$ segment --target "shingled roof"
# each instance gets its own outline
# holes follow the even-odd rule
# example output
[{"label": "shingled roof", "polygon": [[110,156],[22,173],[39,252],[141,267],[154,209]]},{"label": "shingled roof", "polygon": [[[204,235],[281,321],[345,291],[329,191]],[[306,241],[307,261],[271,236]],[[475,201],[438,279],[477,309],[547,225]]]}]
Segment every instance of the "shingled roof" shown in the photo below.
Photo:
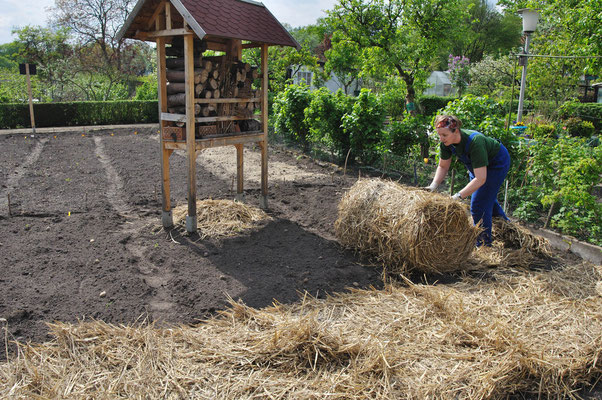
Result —
[{"label": "shingled roof", "polygon": [[[207,35],[219,38],[237,39],[266,44],[299,47],[297,42],[262,3],[250,0],[170,0],[170,2],[200,39]],[[160,0],[139,0],[122,28],[118,34],[118,38],[137,38],[137,32],[147,30],[149,20],[161,3]]]}]

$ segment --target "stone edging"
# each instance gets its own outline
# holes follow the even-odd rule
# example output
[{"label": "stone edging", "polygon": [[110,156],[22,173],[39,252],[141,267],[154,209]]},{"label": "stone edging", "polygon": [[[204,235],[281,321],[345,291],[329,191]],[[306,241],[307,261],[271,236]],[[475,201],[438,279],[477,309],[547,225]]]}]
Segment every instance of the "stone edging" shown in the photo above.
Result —
[{"label": "stone edging", "polygon": [[563,235],[547,229],[528,227],[532,233],[544,237],[549,241],[551,246],[559,250],[566,251],[570,251],[580,256],[580,257],[597,265],[602,265],[602,247],[580,241],[572,237]]}]

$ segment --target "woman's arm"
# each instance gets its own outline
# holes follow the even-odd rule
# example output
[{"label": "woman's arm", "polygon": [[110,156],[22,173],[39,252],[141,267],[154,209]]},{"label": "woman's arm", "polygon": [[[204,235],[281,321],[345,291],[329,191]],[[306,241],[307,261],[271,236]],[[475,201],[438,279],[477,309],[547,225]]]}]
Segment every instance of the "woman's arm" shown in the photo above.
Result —
[{"label": "woman's arm", "polygon": [[440,158],[436,171],[435,175],[429,187],[428,188],[433,191],[442,183],[446,176],[451,165],[451,158],[445,160]]},{"label": "woman's arm", "polygon": [[460,194],[461,198],[465,198],[469,196],[473,193],[485,183],[487,178],[487,168],[485,165],[484,167],[474,168],[474,174],[475,178],[470,181],[465,187],[458,192]]}]

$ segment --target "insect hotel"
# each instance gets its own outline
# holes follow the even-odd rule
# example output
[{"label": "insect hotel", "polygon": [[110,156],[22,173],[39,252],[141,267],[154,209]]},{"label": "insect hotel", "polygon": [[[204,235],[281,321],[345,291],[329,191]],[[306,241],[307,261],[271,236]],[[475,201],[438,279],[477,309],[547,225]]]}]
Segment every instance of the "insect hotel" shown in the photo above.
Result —
[{"label": "insect hotel", "polygon": [[[162,225],[167,228],[173,226],[170,195],[169,159],[174,150],[185,150],[187,154],[188,176],[188,214],[186,218],[186,230],[194,233],[197,229],[196,188],[196,158],[201,150],[219,146],[233,145],[236,149],[237,173],[237,199],[243,199],[243,146],[255,142],[261,150],[261,208],[267,208],[268,176],[267,142],[268,122],[268,45],[300,47],[297,43],[262,3],[249,0],[139,0],[118,34],[118,39],[127,38],[155,42],[157,55],[162,187]],[[242,62],[242,50],[251,48],[261,48],[261,61],[259,67]]]}]

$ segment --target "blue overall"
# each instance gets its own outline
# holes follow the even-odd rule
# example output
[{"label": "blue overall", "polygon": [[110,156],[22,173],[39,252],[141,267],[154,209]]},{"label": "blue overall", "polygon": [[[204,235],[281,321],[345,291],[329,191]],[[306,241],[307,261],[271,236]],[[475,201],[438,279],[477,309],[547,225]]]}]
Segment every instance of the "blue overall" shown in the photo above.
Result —
[{"label": "blue overall", "polygon": [[[486,182],[473,193],[471,197],[471,214],[475,225],[481,221],[481,226],[484,230],[479,237],[477,241],[477,246],[485,245],[490,246],[492,242],[492,217],[497,216],[509,220],[497,200],[497,194],[503,182],[507,175],[510,165],[510,158],[507,149],[500,143],[500,149],[493,159],[489,160],[489,164],[487,167],[487,173]],[[469,172],[470,180],[475,178],[474,173],[469,155],[469,148],[472,141],[475,136],[480,133],[472,132],[467,141],[464,152],[460,157],[452,144],[451,150],[465,165]]]}]

